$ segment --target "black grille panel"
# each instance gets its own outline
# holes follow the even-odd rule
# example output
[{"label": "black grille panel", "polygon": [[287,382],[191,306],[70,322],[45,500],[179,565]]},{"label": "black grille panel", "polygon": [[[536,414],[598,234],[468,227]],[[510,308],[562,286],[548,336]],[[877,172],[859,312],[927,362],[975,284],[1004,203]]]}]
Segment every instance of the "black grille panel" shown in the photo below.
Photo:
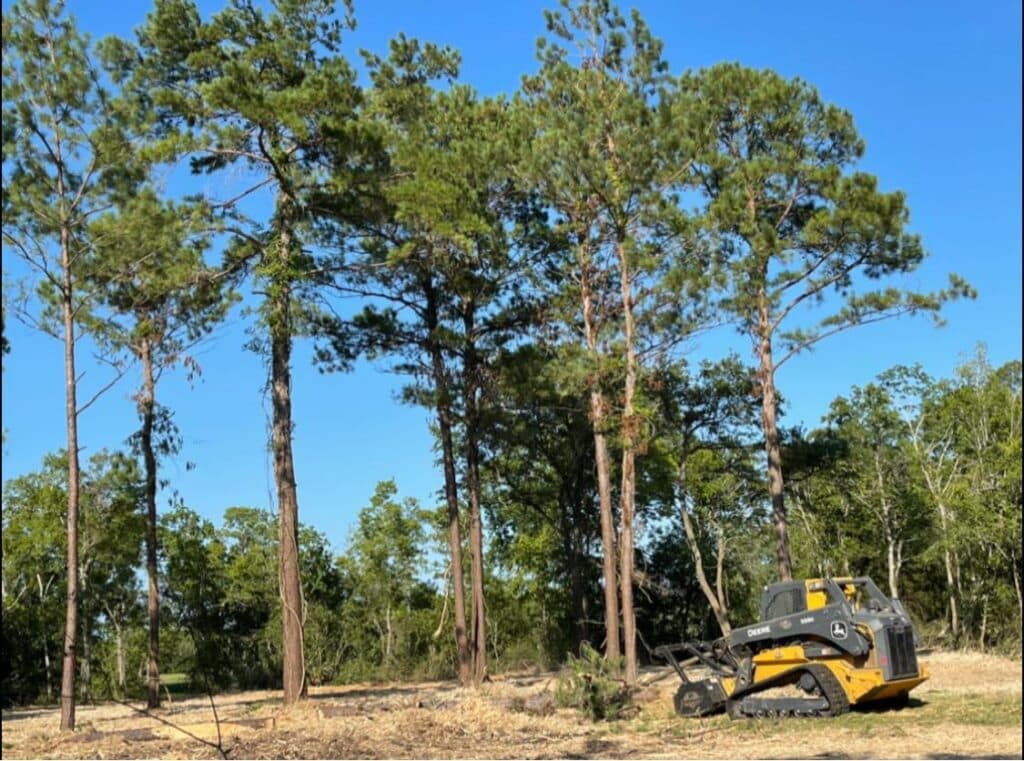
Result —
[{"label": "black grille panel", "polygon": [[917,676],[918,668],[912,628],[908,627],[897,626],[886,629],[889,658],[889,680]]}]

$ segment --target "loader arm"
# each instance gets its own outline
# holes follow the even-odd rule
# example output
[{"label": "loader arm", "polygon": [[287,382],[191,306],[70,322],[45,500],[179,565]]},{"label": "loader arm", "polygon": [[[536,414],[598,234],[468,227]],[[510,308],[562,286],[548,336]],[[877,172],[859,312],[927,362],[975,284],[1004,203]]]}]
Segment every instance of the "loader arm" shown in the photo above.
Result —
[{"label": "loader arm", "polygon": [[808,611],[803,611],[786,616],[735,629],[727,639],[730,648],[735,651],[747,650],[753,652],[772,646],[777,642],[796,641],[816,641],[854,656],[864,655],[870,650],[870,642],[857,630],[850,607],[844,603],[838,603]]}]

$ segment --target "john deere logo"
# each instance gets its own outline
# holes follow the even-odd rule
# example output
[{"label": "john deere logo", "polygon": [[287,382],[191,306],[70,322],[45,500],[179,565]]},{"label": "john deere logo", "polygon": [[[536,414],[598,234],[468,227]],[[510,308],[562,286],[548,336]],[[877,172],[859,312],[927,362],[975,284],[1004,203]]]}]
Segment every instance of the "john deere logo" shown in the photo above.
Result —
[{"label": "john deere logo", "polygon": [[835,639],[840,639],[838,640],[846,639],[848,635],[848,631],[846,623],[840,621],[836,621],[831,623],[831,636]]},{"label": "john deere logo", "polygon": [[687,691],[682,697],[682,703],[684,707],[692,711],[701,703],[701,695],[696,691]]}]

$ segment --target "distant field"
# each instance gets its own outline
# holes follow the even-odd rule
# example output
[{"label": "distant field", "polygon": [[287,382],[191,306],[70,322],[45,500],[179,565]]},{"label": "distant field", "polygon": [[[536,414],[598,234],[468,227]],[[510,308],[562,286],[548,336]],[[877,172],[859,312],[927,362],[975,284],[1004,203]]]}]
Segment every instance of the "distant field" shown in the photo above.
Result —
[{"label": "distant field", "polygon": [[[314,688],[307,704],[282,712],[278,694],[270,691],[227,694],[216,698],[223,746],[231,758],[771,758],[1021,758],[1021,661],[1001,657],[942,652],[927,657],[933,678],[913,693],[911,705],[899,711],[856,711],[835,719],[730,720],[721,716],[708,719],[680,719],[672,713],[671,700],[677,680],[667,669],[644,672],[640,712],[632,719],[594,725],[566,709],[533,714],[530,707],[547,705],[538,697],[554,688],[554,675],[501,678],[475,692],[447,683],[428,683]],[[80,730],[70,737],[60,737],[56,709],[25,709],[3,713],[3,758],[129,758],[133,757],[218,758],[216,724],[207,698],[192,697],[174,701],[151,718],[115,704],[79,707]],[[184,675],[167,675],[167,687],[187,684]]]}]

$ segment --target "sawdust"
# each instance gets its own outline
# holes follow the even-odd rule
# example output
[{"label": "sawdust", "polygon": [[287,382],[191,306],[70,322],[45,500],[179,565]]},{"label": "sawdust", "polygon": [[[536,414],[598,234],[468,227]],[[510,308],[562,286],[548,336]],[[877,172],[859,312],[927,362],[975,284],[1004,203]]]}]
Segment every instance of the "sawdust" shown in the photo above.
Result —
[{"label": "sawdust", "polygon": [[553,675],[508,677],[472,691],[444,682],[312,688],[309,700],[284,711],[278,693],[271,691],[226,694],[215,698],[219,722],[215,722],[208,697],[180,700],[151,714],[134,707],[110,703],[79,708],[79,731],[66,736],[57,732],[58,712],[49,708],[22,709],[3,714],[3,758],[223,758],[305,758],[770,758],[774,757],[883,758],[1021,757],[1021,661],[961,653],[937,653],[927,658],[933,677],[915,692],[910,706],[900,711],[855,712],[832,720],[768,720],[731,722],[726,718],[682,719],[673,715],[671,699],[678,682],[661,669],[646,671],[638,715],[626,721],[594,724],[565,709],[556,709],[549,697],[554,687]]}]

